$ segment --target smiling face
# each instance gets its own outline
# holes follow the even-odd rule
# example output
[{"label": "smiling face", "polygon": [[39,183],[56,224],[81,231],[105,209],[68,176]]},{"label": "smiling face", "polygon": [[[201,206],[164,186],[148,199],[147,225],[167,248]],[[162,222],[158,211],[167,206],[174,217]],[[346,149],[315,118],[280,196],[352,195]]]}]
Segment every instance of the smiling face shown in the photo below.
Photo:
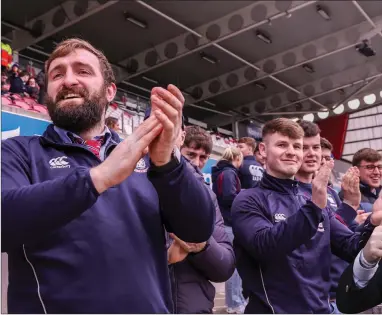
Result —
[{"label": "smiling face", "polygon": [[299,172],[307,174],[313,174],[319,169],[321,164],[322,158],[320,139],[320,135],[319,134],[313,137],[304,137],[303,142],[303,162],[299,171]]},{"label": "smiling face", "polygon": [[358,167],[360,172],[360,180],[367,185],[372,188],[377,188],[381,185],[382,173],[382,160],[375,162],[368,162],[364,160],[363,160]]},{"label": "smiling face", "polygon": [[104,117],[106,106],[115,97],[116,88],[114,83],[109,84],[105,83],[104,77],[101,68],[100,62],[96,55],[85,49],[74,49],[68,54],[53,59],[49,65],[47,73],[47,91],[46,102],[50,116],[54,124],[61,128],[78,134],[87,131],[91,129],[101,122]]},{"label": "smiling face", "polygon": [[303,155],[302,147],[303,147],[303,138],[293,139],[277,132],[266,136],[263,143],[259,145],[260,154],[265,157],[267,168],[267,173],[277,178],[284,179],[290,179],[294,177],[301,166]]}]

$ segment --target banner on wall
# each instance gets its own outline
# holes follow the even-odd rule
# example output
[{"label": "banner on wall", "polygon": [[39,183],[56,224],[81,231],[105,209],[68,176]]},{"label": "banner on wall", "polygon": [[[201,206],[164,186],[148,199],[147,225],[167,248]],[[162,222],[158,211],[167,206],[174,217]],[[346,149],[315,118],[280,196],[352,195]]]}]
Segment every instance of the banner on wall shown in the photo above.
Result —
[{"label": "banner on wall", "polygon": [[47,120],[41,119],[19,114],[2,111],[1,126],[2,136],[2,140],[13,137],[18,136],[25,136],[42,135],[48,126],[51,122]]}]

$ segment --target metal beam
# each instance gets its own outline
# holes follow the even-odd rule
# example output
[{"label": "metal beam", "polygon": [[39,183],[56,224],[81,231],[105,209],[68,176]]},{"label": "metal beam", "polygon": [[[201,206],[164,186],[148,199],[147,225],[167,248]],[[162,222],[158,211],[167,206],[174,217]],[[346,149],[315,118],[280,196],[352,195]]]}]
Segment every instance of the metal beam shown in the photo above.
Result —
[{"label": "metal beam", "polygon": [[[40,16],[26,23],[25,28],[33,31],[36,33],[34,37],[32,33],[21,29],[14,31],[13,35],[12,48],[17,51],[21,50],[42,40],[74,24],[79,22],[88,17],[117,3],[120,0],[110,0],[103,4],[102,1],[91,1],[85,2],[69,0],[64,2]],[[87,7],[81,5],[89,4]]]},{"label": "metal beam", "polygon": [[[256,61],[257,72],[252,72],[252,76],[249,75],[251,69],[246,66],[229,72],[184,89],[191,94],[194,89],[201,89],[202,93],[201,97],[197,99],[193,99],[194,103],[229,92],[245,86],[252,83],[268,78],[272,75],[276,75],[301,66],[306,63],[310,63],[343,51],[354,48],[364,33],[370,31],[370,26],[368,22],[361,23],[341,30],[335,33],[326,35],[322,37],[301,45],[257,62]],[[268,74],[264,70],[270,63],[274,63],[275,70]],[[220,86],[220,90],[211,92],[209,88],[212,83],[216,85],[217,81]],[[335,50],[331,50],[332,46],[329,44],[333,41],[333,37],[337,41]],[[230,78],[235,78],[237,82],[234,86],[229,85]],[[379,16],[374,19],[375,21],[382,20],[382,16]],[[289,64],[287,59],[293,60],[293,64]]]},{"label": "metal beam", "polygon": [[352,1],[352,2],[358,10],[365,18],[370,24],[373,28],[373,29],[377,31],[377,34],[381,36],[382,38],[382,27],[378,27],[370,17],[365,11],[358,3],[357,1]]},{"label": "metal beam", "polygon": [[[183,34],[159,44],[136,55],[119,62],[119,64],[125,67],[134,64],[134,69],[125,77],[119,79],[121,81],[135,77],[148,71],[152,70],[210,46],[217,44],[222,41],[275,20],[288,14],[284,11],[277,9],[281,5],[276,1],[260,1],[233,12],[223,17],[210,22],[193,30],[166,15],[142,1],[136,1],[141,5],[149,9],[159,15],[167,19],[176,25],[188,31]],[[293,12],[306,7],[315,3],[317,1],[292,1],[287,12]]]},{"label": "metal beam", "polygon": [[[311,98],[314,98],[325,95],[350,87],[359,85],[374,79],[382,77],[382,74],[378,66],[372,67],[365,70],[365,67],[370,66],[370,65],[360,65],[335,74],[298,87],[299,90],[310,90]],[[240,112],[245,107],[250,113],[250,115],[239,119],[240,122],[247,119],[251,119],[265,112],[273,115],[281,109],[292,105],[309,101],[309,97],[301,98],[297,98],[291,102],[288,93],[283,92],[263,99],[257,100],[234,109]],[[227,124],[219,117],[213,117],[207,122],[213,124]],[[264,112],[260,113],[255,111],[255,105],[261,103],[264,108]],[[273,108],[272,103],[275,103],[276,98],[278,103],[284,104]],[[360,71],[364,77],[362,79],[358,79]],[[324,89],[330,86],[332,86],[328,89]]]}]

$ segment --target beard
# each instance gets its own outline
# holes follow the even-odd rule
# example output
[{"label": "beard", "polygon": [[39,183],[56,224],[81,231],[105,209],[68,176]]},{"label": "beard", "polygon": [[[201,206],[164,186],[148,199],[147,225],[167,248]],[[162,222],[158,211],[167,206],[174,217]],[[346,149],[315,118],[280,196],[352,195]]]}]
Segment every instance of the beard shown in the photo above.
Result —
[{"label": "beard", "polygon": [[[84,88],[79,87],[63,88],[57,95],[55,100],[46,94],[45,102],[47,106],[48,112],[53,123],[58,127],[76,134],[79,134],[90,130],[100,123],[105,112],[108,102],[106,98],[106,85],[104,83],[100,90],[90,96],[89,92]],[[77,104],[78,100],[74,99],[71,103],[70,99],[66,100],[64,105],[58,105],[59,102],[65,99],[67,94],[75,94],[80,95],[83,99],[83,104]]]}]

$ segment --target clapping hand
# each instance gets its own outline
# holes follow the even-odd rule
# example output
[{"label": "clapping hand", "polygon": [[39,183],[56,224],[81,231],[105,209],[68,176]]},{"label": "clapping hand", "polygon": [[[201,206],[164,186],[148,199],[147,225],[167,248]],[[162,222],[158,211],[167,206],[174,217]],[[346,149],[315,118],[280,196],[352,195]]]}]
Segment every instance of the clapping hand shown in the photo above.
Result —
[{"label": "clapping hand", "polygon": [[334,160],[326,161],[324,160],[323,164],[315,177],[312,182],[312,202],[317,206],[323,210],[327,205],[327,195],[328,185],[330,177],[331,172],[334,166]]},{"label": "clapping hand", "polygon": [[352,167],[348,169],[348,170],[345,174],[342,180],[342,190],[344,194],[344,202],[348,204],[356,210],[358,209],[361,201],[360,182],[359,175],[359,171],[357,167]]}]

